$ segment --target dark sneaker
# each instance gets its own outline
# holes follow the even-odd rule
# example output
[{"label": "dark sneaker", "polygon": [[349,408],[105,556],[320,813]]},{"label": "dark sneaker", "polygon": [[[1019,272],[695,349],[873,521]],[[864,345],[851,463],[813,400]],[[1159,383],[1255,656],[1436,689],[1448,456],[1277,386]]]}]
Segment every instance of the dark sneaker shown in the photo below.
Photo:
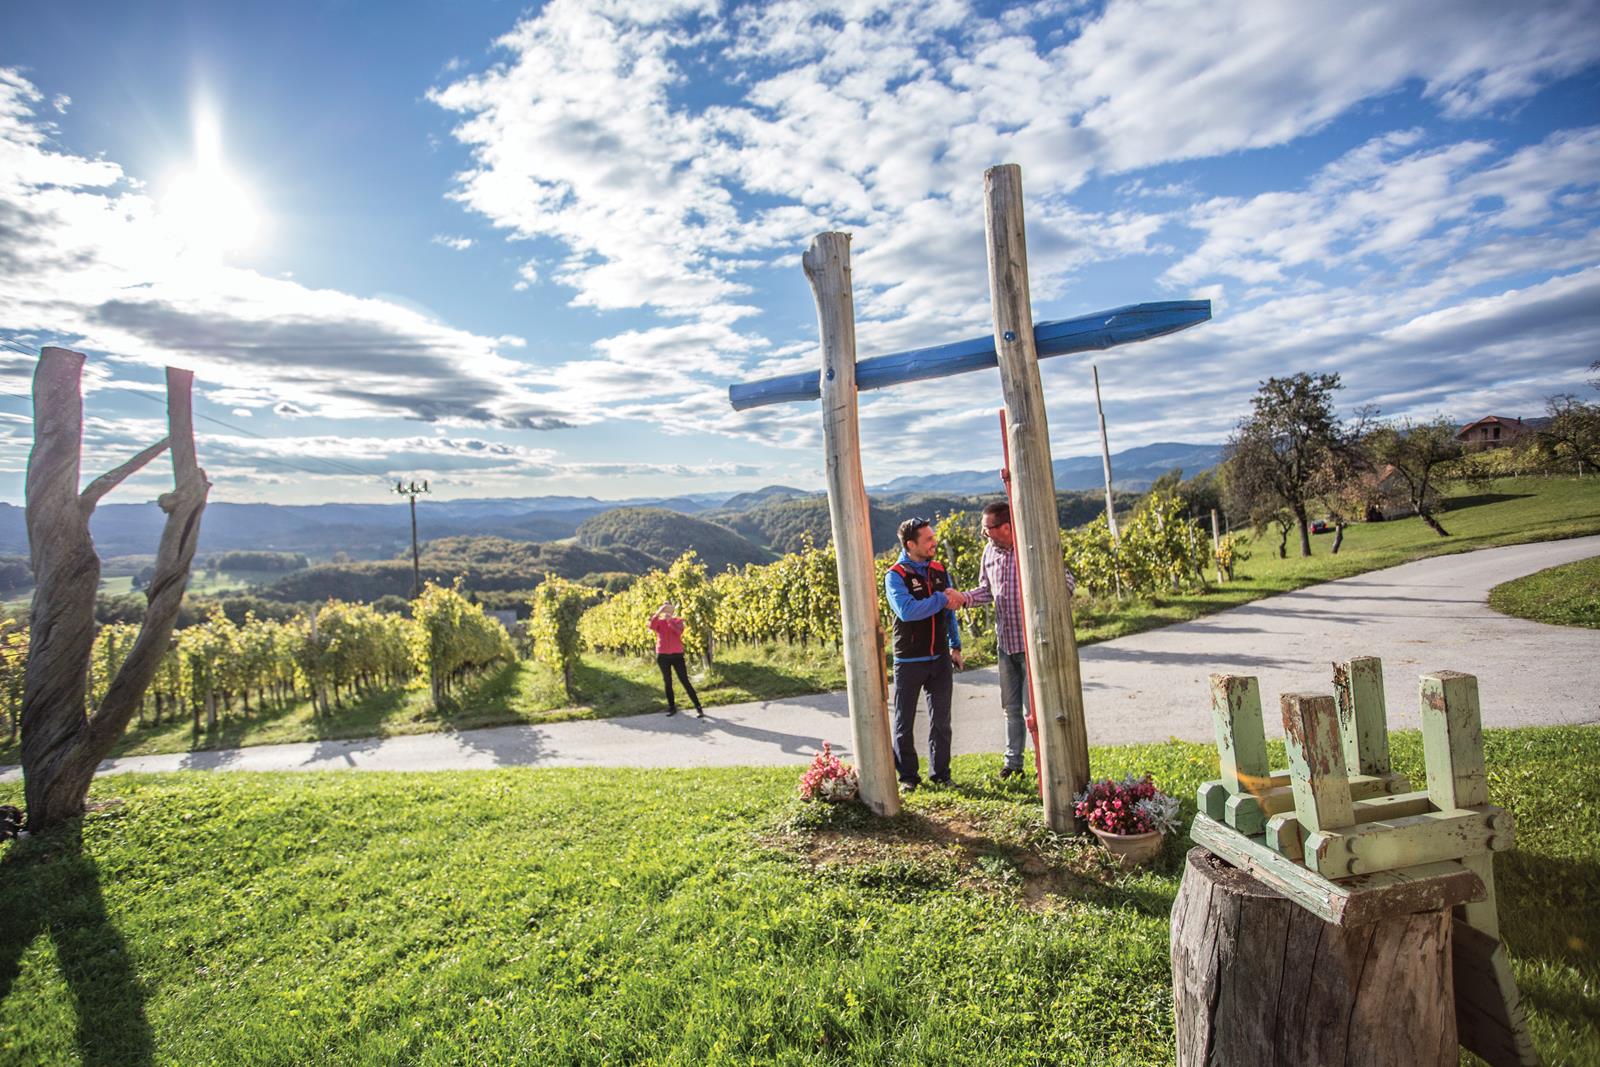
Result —
[{"label": "dark sneaker", "polygon": [[953,783],[950,777],[930,777],[930,783],[941,787],[951,787]]},{"label": "dark sneaker", "polygon": [[705,713],[703,708],[697,707],[696,709],[697,717],[701,718],[705,718]]},{"label": "dark sneaker", "polygon": [[665,714],[669,717],[673,716],[677,714],[676,709],[670,707]]},{"label": "dark sneaker", "polygon": [[900,787],[902,791],[907,793],[916,791],[921,783],[920,779],[917,780],[900,782]]},{"label": "dark sneaker", "polygon": [[999,774],[999,779],[1004,780],[1016,776],[1020,776],[1024,774],[1023,768],[1004,767]]}]

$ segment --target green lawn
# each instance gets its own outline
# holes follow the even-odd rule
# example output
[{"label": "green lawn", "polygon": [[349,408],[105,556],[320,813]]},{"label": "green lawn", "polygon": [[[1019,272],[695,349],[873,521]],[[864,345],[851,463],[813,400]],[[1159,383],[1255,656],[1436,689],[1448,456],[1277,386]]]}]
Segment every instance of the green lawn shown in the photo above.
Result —
[{"label": "green lawn", "polygon": [[1492,608],[1509,615],[1549,624],[1600,628],[1600,555],[1545,570],[1495,587],[1490,594],[1489,603]]},{"label": "green lawn", "polygon": [[[888,823],[806,807],[791,798],[798,769],[532,770],[426,774],[188,775],[101,778],[80,832],[0,846],[0,1062],[117,1064],[796,1063],[1168,1064],[1173,1057],[1167,921],[1185,845],[1173,839],[1152,871],[1120,876],[1086,843],[1048,834],[1027,788],[996,781],[997,756],[957,758],[955,790],[913,794],[904,815]],[[1600,1061],[1600,729],[1542,728],[1485,732],[1491,798],[1517,815],[1517,849],[1496,861],[1502,925],[1539,1047],[1548,1064]],[[1177,742],[1093,751],[1095,774],[1150,770],[1191,809],[1195,784],[1218,773],[1214,748]],[[1396,769],[1422,776],[1419,736],[1394,735]],[[0,803],[20,799],[14,782],[0,786]]]}]

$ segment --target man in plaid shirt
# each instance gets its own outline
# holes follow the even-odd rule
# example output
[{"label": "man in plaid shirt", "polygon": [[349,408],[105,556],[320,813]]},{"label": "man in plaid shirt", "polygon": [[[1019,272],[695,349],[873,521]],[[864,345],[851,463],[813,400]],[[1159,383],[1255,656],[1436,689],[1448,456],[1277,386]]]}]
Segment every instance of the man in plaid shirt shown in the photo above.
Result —
[{"label": "man in plaid shirt", "polygon": [[[1020,574],[1009,504],[1002,501],[986,505],[982,517],[982,529],[987,542],[982,558],[978,587],[964,593],[967,606],[994,605],[1002,705],[1007,721],[1007,741],[1001,779],[1023,773],[1023,754],[1027,732],[1033,734],[1037,761],[1037,734],[1029,694]],[[1075,580],[1070,571],[1066,575],[1069,594],[1075,589]]]}]

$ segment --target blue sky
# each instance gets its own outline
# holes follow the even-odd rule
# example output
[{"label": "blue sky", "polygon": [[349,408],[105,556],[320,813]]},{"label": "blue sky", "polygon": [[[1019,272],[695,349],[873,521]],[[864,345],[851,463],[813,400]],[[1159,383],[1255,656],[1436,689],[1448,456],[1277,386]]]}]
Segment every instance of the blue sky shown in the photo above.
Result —
[{"label": "blue sky", "polygon": [[[1550,393],[1580,391],[1600,348],[1600,18],[1596,3],[1392,3],[1359,9],[1334,3],[775,3],[741,6],[688,0],[356,3],[0,3],[0,335],[29,348],[62,343],[91,354],[87,469],[108,466],[162,434],[158,367],[171,362],[197,371],[202,461],[221,500],[380,500],[393,478],[428,478],[443,497],[586,493],[606,498],[822,483],[817,406],[731,411],[727,383],[817,366],[815,313],[798,259],[815,232],[851,231],[861,356],[988,332],[981,175],[994,162],[1022,164],[1035,316],[1055,319],[1140,300],[1210,297],[1216,320],[1182,335],[1097,355],[1114,446],[1223,439],[1266,375],[1339,370],[1345,407],[1376,403],[1388,416],[1538,415]],[[998,376],[992,371],[863,396],[867,479],[998,464]],[[1087,357],[1042,364],[1056,455],[1089,453],[1095,428]],[[26,399],[0,395],[0,499],[19,501],[31,430]],[[0,390],[26,395],[31,361],[0,351]],[[159,469],[128,485],[120,500],[160,491]]]}]

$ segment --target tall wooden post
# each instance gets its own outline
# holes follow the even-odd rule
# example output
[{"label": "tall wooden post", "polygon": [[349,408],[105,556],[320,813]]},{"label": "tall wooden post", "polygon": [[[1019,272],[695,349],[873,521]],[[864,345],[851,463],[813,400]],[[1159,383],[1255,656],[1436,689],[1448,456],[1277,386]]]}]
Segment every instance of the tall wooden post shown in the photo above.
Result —
[{"label": "tall wooden post", "polygon": [[1101,397],[1097,365],[1092,365],[1092,370],[1103,464],[1107,520],[1114,546],[1120,543],[1119,530],[1115,514],[1113,494],[1113,479],[1106,426]]},{"label": "tall wooden post", "polygon": [[1217,580],[1220,585],[1225,579],[1220,557],[1220,542],[1219,519],[1217,510],[1213,507],[1210,511],[1211,530],[1213,547],[1213,554],[1216,565]]},{"label": "tall wooden post", "polygon": [[[1109,453],[1108,438],[1099,385],[1097,365],[1091,365],[1092,370],[1102,455],[1108,527],[1113,544],[1113,556],[1120,555],[1120,535],[1114,507],[1112,467]],[[1120,580],[1120,565],[1113,570],[1114,583],[1118,600],[1122,600],[1122,592]]]},{"label": "tall wooden post", "polygon": [[868,504],[861,466],[856,377],[856,346],[849,258],[849,234],[832,232],[816,236],[802,263],[815,296],[822,353],[821,390],[828,493],[840,596],[848,704],[861,799],[878,815],[893,816],[901,809],[890,744],[884,640],[878,610]]},{"label": "tall wooden post", "polygon": [[1038,368],[1028,278],[1020,166],[1009,164],[990,168],[985,174],[986,227],[994,334],[1006,406],[1015,505],[1012,514],[1027,625],[1030,678],[1039,725],[1045,820],[1057,832],[1074,833],[1080,829],[1072,808],[1072,797],[1087,785],[1089,770],[1080,673],[1062,552],[1045,407]]}]

